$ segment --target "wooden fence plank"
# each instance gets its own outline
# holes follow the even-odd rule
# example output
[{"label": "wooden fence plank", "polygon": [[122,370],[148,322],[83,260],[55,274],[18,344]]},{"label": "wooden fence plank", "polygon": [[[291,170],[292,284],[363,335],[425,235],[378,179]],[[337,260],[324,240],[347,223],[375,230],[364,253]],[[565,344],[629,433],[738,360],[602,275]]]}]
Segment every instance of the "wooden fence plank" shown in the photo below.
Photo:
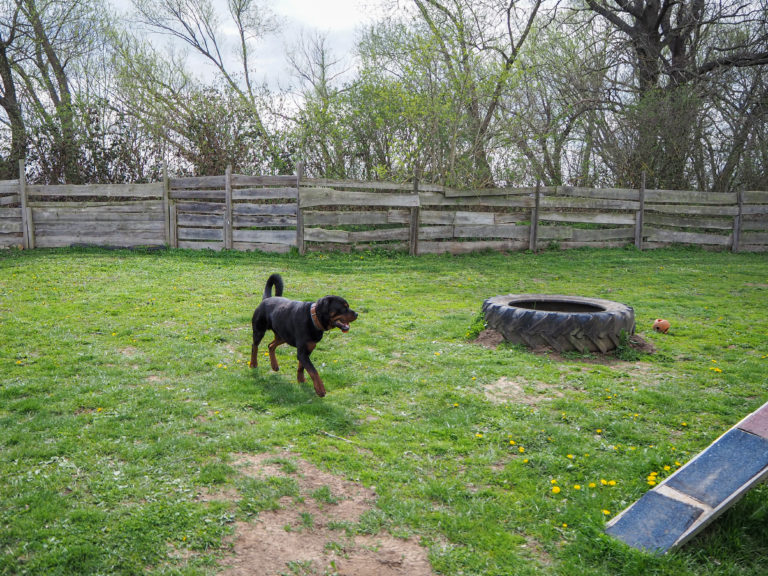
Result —
[{"label": "wooden fence plank", "polygon": [[219,214],[223,216],[224,212],[224,206],[223,204],[208,202],[176,202],[174,204],[178,213],[185,213]]},{"label": "wooden fence plank", "polygon": [[[365,190],[371,190],[387,192],[411,192],[413,187],[411,183],[372,182],[348,180],[343,180],[316,178],[309,178],[307,179],[302,179],[302,194],[306,186],[307,189],[320,188],[332,188],[344,190],[348,189]],[[431,186],[432,191],[443,192],[443,187],[439,186]],[[421,190],[425,189],[423,185],[419,185]]]},{"label": "wooden fence plank", "polygon": [[743,232],[741,240],[742,244],[747,245],[764,245],[768,246],[768,233],[753,232]]},{"label": "wooden fence plank", "polygon": [[502,251],[518,251],[528,249],[528,238],[524,241],[505,240],[495,241],[478,241],[456,242],[420,242],[419,254],[440,254],[444,253],[457,254],[465,254],[474,252],[487,250]]},{"label": "wooden fence plank", "polygon": [[177,226],[182,227],[215,227],[219,228],[223,226],[223,215],[184,213],[178,213],[176,219]]},{"label": "wooden fence plank", "polygon": [[20,197],[17,193],[12,195],[0,197],[0,206],[4,206],[16,204],[20,203]]},{"label": "wooden fence plank", "polygon": [[557,209],[570,209],[589,210],[593,211],[600,210],[620,210],[637,211],[640,205],[639,201],[613,200],[608,199],[592,198],[560,197],[546,196],[542,195],[540,203],[542,208]]},{"label": "wooden fence plank", "polygon": [[179,241],[197,240],[206,241],[219,241],[223,243],[223,230],[220,228],[184,228],[180,227],[178,230],[178,237]]},{"label": "wooden fence plank", "polygon": [[296,182],[296,175],[278,175],[274,176],[270,175],[251,176],[247,175],[233,174],[232,177],[232,185],[237,187],[244,186],[248,186],[252,187],[257,186],[295,186]]},{"label": "wooden fence plank", "polygon": [[283,244],[291,246],[296,246],[296,235],[294,230],[233,230],[233,240],[236,242],[258,243],[265,244]]},{"label": "wooden fence plank", "polygon": [[410,236],[409,227],[402,227],[404,228],[387,229],[383,229],[364,231],[350,232],[348,237],[350,242],[373,242],[382,241],[405,240],[409,240]]},{"label": "wooden fence plank", "polygon": [[768,205],[761,205],[757,204],[753,205],[746,205],[746,203],[743,207],[742,212],[743,215],[768,215]]},{"label": "wooden fence plank", "polygon": [[635,234],[635,226],[628,227],[590,230],[584,229],[572,229],[572,234],[571,238],[573,242],[597,243],[615,240],[620,240],[633,241]]},{"label": "wooden fence plank", "polygon": [[511,208],[531,208],[534,204],[534,200],[533,196],[507,196],[459,197],[449,198],[437,193],[420,191],[419,194],[421,207],[431,206],[470,207],[468,206],[488,207]]},{"label": "wooden fence plank", "polygon": [[297,188],[263,188],[233,189],[232,194],[232,200],[237,201],[269,200],[278,199],[289,199],[296,200],[298,196]]},{"label": "wooden fence plank", "polygon": [[46,235],[63,235],[76,234],[79,236],[93,235],[91,236],[108,235],[119,232],[130,233],[132,230],[138,233],[151,232],[157,233],[157,238],[164,237],[164,226],[163,221],[156,221],[134,222],[99,222],[81,223],[75,227],[69,222],[36,222],[35,226],[36,230],[36,236],[39,237]]},{"label": "wooden fence plank", "polygon": [[[463,190],[445,189],[444,194],[445,198],[466,198],[504,196],[522,196],[533,197],[536,191],[536,187],[521,187],[513,188],[487,188],[472,190]],[[556,194],[558,189],[557,187],[546,187],[542,186],[539,193]]]},{"label": "wooden fence plank", "polygon": [[309,242],[345,243],[349,243],[349,232],[338,230],[329,230],[318,228],[305,228],[304,233],[304,241]]},{"label": "wooden fence plank", "polygon": [[421,226],[419,230],[420,240],[451,240],[455,239],[453,226]]},{"label": "wooden fence plank", "polygon": [[743,191],[743,200],[744,204],[761,204],[768,205],[768,191]]},{"label": "wooden fence plank", "polygon": [[91,245],[124,247],[147,246],[160,246],[164,244],[164,239],[158,233],[138,233],[134,232],[107,234],[96,236],[85,234],[81,234],[76,231],[69,230],[69,233],[53,235],[41,235],[35,239],[37,247],[43,248],[66,247],[74,245]]},{"label": "wooden fence plank", "polygon": [[336,190],[321,188],[301,188],[301,209],[320,206],[357,206],[380,207],[415,207],[419,205],[419,196],[410,194],[372,193],[366,192],[341,192]]},{"label": "wooden fence plank", "polygon": [[233,213],[238,216],[253,215],[271,215],[296,216],[298,207],[296,203],[287,204],[246,204],[242,203],[233,205]]},{"label": "wooden fence plank", "polygon": [[646,190],[646,201],[661,204],[665,203],[678,204],[698,204],[721,205],[736,205],[736,193],[723,193],[707,192],[664,190]]},{"label": "wooden fence plank", "polygon": [[738,214],[738,208],[736,205],[732,206],[710,206],[700,205],[646,204],[646,213],[651,212],[688,216],[692,215],[713,216],[734,216]]},{"label": "wooden fence plank", "polygon": [[257,251],[271,253],[278,253],[285,254],[290,252],[292,245],[286,244],[250,243],[252,242],[233,242],[233,249],[241,251]]},{"label": "wooden fence plank", "polygon": [[114,212],[133,212],[144,211],[156,213],[162,218],[162,202],[159,200],[144,200],[140,201],[115,201],[105,202],[91,201],[71,202],[67,201],[57,202],[40,201],[28,202],[28,206],[32,208],[50,208],[60,210],[95,210],[102,209]]},{"label": "wooden fence plank", "polygon": [[539,221],[558,222],[585,223],[611,225],[620,225],[635,224],[636,218],[634,214],[624,213],[604,213],[584,212],[568,213],[544,211],[539,214]]},{"label": "wooden fence plank", "polygon": [[764,231],[768,230],[768,219],[754,216],[744,216],[742,223],[742,230],[753,231]]},{"label": "wooden fence plank", "polygon": [[187,178],[171,178],[169,182],[171,190],[189,190],[209,188],[217,188],[223,190],[225,183],[225,175],[218,175],[216,176],[186,177]]},{"label": "wooden fence plank", "polygon": [[177,248],[181,249],[204,250],[208,250],[219,251],[223,250],[223,242],[207,241],[191,241],[179,240],[177,243]]},{"label": "wooden fence plank", "polygon": [[479,226],[454,226],[454,238],[491,238],[514,239],[530,239],[530,226],[521,226],[513,224],[507,225]]},{"label": "wooden fence plank", "polygon": [[97,184],[75,185],[27,185],[27,193],[30,198],[43,197],[69,197],[74,198],[95,197],[116,198],[120,197],[131,198],[151,198],[162,199],[163,193],[163,183],[145,184]]},{"label": "wooden fence plank", "polygon": [[667,226],[681,228],[699,228],[725,230],[731,230],[733,223],[732,218],[694,217],[675,216],[659,214],[647,214],[645,217],[645,223],[657,226]]},{"label": "wooden fence plank", "polygon": [[304,220],[305,226],[331,226],[354,225],[380,225],[389,223],[389,213],[382,211],[350,212],[312,211],[304,211]]},{"label": "wooden fence plank", "polygon": [[654,228],[646,228],[646,237],[648,242],[663,243],[679,243],[697,245],[706,245],[729,246],[731,245],[732,238],[731,234],[725,235],[685,232]]},{"label": "wooden fence plank", "polygon": [[122,222],[163,221],[162,215],[159,211],[149,212],[143,210],[130,212],[124,211],[117,212],[111,211],[106,207],[100,208],[79,210],[71,208],[41,208],[31,207],[35,223],[42,223],[54,221],[76,224],[87,222]]},{"label": "wooden fence plank", "polygon": [[0,220],[0,234],[22,234],[22,221],[19,219],[12,220]]},{"label": "wooden fence plank", "polygon": [[18,194],[20,182],[19,179],[15,179],[11,180],[4,180],[0,181],[0,195],[5,194]]},{"label": "wooden fence plank", "polygon": [[234,216],[233,226],[236,228],[261,227],[283,227],[296,228],[298,220],[296,216],[265,215],[265,216]]},{"label": "wooden fence plank", "polygon": [[177,190],[171,189],[169,193],[169,199],[180,201],[191,200],[217,200],[223,202],[225,198],[225,190],[223,189],[207,190],[200,190],[196,189],[186,190]]},{"label": "wooden fence plank", "polygon": [[570,186],[558,186],[555,193],[564,196],[571,196],[585,198],[631,201],[635,201],[639,200],[638,189],[602,188],[589,188]]}]

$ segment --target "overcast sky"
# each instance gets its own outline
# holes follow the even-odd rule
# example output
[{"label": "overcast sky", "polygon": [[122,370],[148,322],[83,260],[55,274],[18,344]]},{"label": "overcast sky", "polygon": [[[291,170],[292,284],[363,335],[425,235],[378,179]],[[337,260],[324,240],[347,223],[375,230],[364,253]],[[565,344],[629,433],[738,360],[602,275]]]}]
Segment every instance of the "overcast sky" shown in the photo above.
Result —
[{"label": "overcast sky", "polygon": [[[378,12],[376,6],[382,4],[388,0],[266,0],[265,2],[282,21],[281,32],[277,35],[266,39],[260,46],[262,52],[256,63],[258,80],[265,80],[271,87],[286,87],[290,79],[290,70],[286,58],[287,51],[296,44],[301,34],[311,35],[317,32],[327,35],[329,46],[336,57],[346,57],[353,48],[357,32],[361,26],[370,21]],[[131,0],[107,0],[120,12],[132,12]],[[219,7],[222,16],[226,15],[226,0],[211,0],[214,6]],[[205,76],[207,64],[200,60],[199,73]],[[190,59],[197,65],[198,60],[190,53]],[[168,41],[166,39],[152,39],[155,43]],[[234,52],[234,45],[226,47]]]}]

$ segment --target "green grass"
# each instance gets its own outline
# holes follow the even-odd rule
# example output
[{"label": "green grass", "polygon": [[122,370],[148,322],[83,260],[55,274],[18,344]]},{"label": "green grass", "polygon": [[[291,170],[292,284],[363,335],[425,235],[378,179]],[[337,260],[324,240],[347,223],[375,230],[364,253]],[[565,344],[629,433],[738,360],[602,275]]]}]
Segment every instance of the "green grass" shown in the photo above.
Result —
[{"label": "green grass", "polygon": [[[633,250],[581,251],[430,257],[373,254],[286,256],[232,253],[75,250],[0,252],[0,574],[213,574],[229,547],[235,520],[248,520],[297,494],[297,486],[287,478],[247,478],[237,471],[238,456],[286,447],[333,473],[376,488],[378,503],[352,531],[417,537],[428,549],[435,572],[448,575],[526,575],[762,574],[768,534],[768,489],[760,486],[684,548],[662,558],[632,550],[603,534],[604,522],[644,494],[651,471],[663,478],[768,398],[768,257],[672,249],[640,253]],[[658,348],[655,355],[626,355],[609,365],[581,357],[555,358],[507,346],[491,351],[468,342],[466,334],[478,332],[478,311],[487,296],[524,292],[567,294],[613,299],[635,307],[638,332]],[[349,334],[329,333],[312,354],[329,392],[317,399],[310,384],[296,384],[294,349],[277,349],[282,372],[271,374],[266,361],[250,371],[250,317],[271,272],[283,274],[287,296],[308,301],[333,292],[344,296],[361,315]],[[490,402],[483,390],[503,378],[518,382],[533,399],[528,403]],[[650,331],[655,317],[669,318],[673,327],[667,336]],[[312,498],[327,504],[342,496],[319,490]],[[202,492],[230,497],[199,498]]]}]

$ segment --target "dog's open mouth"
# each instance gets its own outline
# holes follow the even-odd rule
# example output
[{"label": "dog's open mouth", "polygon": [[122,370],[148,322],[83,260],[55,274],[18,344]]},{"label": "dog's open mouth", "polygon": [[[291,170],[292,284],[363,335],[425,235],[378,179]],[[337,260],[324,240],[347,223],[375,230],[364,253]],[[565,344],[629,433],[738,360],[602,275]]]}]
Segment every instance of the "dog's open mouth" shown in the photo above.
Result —
[{"label": "dog's open mouth", "polygon": [[350,328],[350,324],[346,324],[339,320],[336,320],[333,325],[337,327],[344,333],[348,332]]}]

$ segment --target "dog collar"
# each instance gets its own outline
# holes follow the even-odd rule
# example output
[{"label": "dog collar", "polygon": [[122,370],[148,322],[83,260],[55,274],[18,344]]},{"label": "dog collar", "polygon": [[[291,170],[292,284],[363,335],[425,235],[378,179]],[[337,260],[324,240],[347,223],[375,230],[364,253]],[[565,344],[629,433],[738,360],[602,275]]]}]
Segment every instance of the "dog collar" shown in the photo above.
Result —
[{"label": "dog collar", "polygon": [[310,310],[313,323],[316,328],[321,331],[326,331],[326,330],[321,324],[317,316],[316,309],[316,303],[312,303]]}]

